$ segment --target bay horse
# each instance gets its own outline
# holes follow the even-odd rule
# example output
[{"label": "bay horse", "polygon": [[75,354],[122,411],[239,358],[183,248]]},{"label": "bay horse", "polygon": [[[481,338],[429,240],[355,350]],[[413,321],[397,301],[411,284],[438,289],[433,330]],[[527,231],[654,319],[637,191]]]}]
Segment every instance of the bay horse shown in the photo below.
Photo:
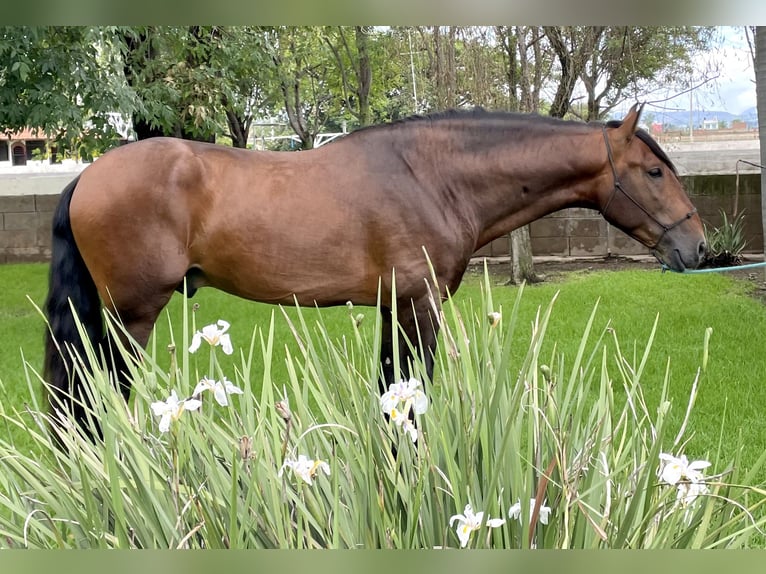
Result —
[{"label": "bay horse", "polygon": [[[102,305],[118,318],[137,343],[145,347],[156,320],[174,292],[187,287],[189,297],[205,285],[254,301],[308,306],[377,305],[379,290],[382,303],[381,387],[399,378],[392,363],[395,322],[391,314],[392,270],[395,274],[399,326],[409,341],[422,343],[420,353],[430,379],[439,326],[429,299],[430,263],[441,291],[437,297],[456,292],[473,253],[492,240],[552,212],[574,206],[598,209],[606,220],[652,250],[660,261],[678,272],[698,265],[705,251],[703,226],[668,157],[646,131],[637,128],[642,107],[633,106],[622,121],[584,123],[531,115],[477,110],[443,112],[360,129],[324,147],[302,152],[251,151],[170,138],[147,139],[110,150],[66,186],[54,215],[49,291],[45,307],[47,318],[45,380],[50,384],[49,404],[70,409],[79,424],[86,420],[70,352],[83,353],[69,301],[95,346],[104,340]],[[411,357],[405,338],[398,338],[400,358]],[[120,381],[124,397],[129,398],[130,382]]]}]

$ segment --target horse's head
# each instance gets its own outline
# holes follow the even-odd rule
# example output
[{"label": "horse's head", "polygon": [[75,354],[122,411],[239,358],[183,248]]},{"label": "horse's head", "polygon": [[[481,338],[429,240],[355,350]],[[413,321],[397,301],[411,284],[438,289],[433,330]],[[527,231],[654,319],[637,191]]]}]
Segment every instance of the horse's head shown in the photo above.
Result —
[{"label": "horse's head", "polygon": [[603,140],[605,144],[607,160],[605,176],[609,182],[600,198],[601,211],[605,219],[651,249],[659,260],[675,271],[698,267],[706,249],[702,223],[677,176],[674,166],[655,141],[646,132],[636,128],[642,109],[634,105],[622,122],[609,122],[603,128]]}]

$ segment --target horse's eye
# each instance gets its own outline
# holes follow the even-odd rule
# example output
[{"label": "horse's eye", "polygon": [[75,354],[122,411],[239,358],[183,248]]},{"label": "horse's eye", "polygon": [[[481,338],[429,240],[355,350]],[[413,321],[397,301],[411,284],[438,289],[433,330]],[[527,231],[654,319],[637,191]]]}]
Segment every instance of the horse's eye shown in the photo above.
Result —
[{"label": "horse's eye", "polygon": [[662,176],[662,170],[659,168],[653,168],[648,171],[648,175],[653,178],[658,178]]}]

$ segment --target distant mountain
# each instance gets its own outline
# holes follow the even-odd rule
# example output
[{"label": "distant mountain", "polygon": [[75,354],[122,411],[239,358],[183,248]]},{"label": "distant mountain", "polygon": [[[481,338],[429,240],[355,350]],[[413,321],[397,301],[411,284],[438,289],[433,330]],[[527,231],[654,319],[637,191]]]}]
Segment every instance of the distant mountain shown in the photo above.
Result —
[{"label": "distant mountain", "polygon": [[[749,128],[758,128],[756,107],[752,107],[739,114],[734,114],[724,111],[698,110],[694,110],[691,115],[691,120],[695,129],[702,129],[704,120],[713,120],[722,121],[729,125],[734,120],[741,120],[746,122]],[[690,111],[670,111],[664,112],[660,111],[648,110],[643,113],[642,120],[642,124],[657,123],[662,123],[665,130],[676,128],[688,128],[690,121]],[[622,116],[618,114],[613,114],[611,119],[622,119]]]},{"label": "distant mountain", "polygon": [[740,119],[741,119],[747,122],[749,127],[758,127],[757,120],[757,107],[751,107],[743,112],[739,115]]},{"label": "distant mountain", "polygon": [[658,111],[646,111],[642,119],[645,123],[662,123],[665,130],[674,128],[688,128],[691,120],[695,129],[701,129],[705,120],[715,120],[719,122],[724,122],[729,126],[733,120],[741,120],[746,122],[749,127],[757,127],[757,119],[756,108],[753,107],[739,114],[733,114],[729,112],[717,110],[694,110],[690,115],[690,111],[670,111],[666,112]]}]

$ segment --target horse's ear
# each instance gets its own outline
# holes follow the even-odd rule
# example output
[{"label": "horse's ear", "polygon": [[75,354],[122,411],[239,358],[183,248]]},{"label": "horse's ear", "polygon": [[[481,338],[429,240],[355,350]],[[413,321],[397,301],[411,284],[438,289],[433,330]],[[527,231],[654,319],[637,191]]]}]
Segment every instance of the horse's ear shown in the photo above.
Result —
[{"label": "horse's ear", "polygon": [[630,109],[625,117],[622,121],[621,125],[613,130],[610,138],[615,151],[625,146],[630,142],[638,128],[638,124],[644,105],[636,103]]}]

